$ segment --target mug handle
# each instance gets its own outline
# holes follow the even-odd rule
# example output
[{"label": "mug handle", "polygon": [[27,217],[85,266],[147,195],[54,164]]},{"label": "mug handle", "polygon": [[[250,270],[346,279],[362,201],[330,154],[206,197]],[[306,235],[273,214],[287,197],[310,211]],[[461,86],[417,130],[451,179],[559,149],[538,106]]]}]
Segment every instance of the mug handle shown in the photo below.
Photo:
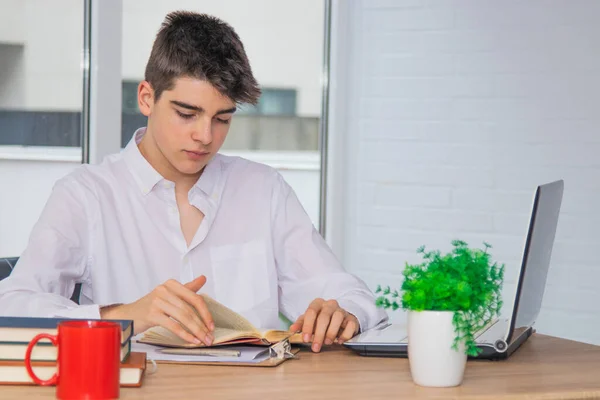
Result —
[{"label": "mug handle", "polygon": [[25,366],[29,375],[37,385],[47,386],[56,384],[58,377],[58,372],[55,373],[50,379],[46,380],[42,380],[37,377],[34,372],[31,365],[31,354],[34,347],[36,343],[40,340],[45,338],[50,340],[54,346],[57,346],[57,337],[49,334],[39,334],[32,339],[27,348],[25,358]]}]

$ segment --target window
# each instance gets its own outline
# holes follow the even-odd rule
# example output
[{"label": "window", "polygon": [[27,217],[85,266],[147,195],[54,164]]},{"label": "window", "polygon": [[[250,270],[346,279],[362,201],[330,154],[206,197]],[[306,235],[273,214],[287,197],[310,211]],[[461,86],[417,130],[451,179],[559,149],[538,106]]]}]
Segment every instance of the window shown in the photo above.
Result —
[{"label": "window", "polygon": [[68,173],[81,163],[81,117],[83,98],[83,76],[82,65],[84,22],[84,2],[80,0],[35,1],[31,0],[0,1],[0,185],[5,191],[5,195],[0,196],[0,257],[19,256],[25,247],[31,230],[48,198],[55,181]]},{"label": "window", "polygon": [[262,93],[259,102],[256,106],[246,105],[239,110],[239,114],[246,115],[262,115],[285,116],[296,116],[296,106],[297,90],[293,89],[266,88],[262,88]]},{"label": "window", "polygon": [[147,122],[147,118],[139,112],[137,101],[137,90],[139,81],[125,80],[122,83],[122,116],[121,121],[122,125],[121,136],[121,147],[125,147],[131,138],[136,129],[140,127],[145,126]]},{"label": "window", "polygon": [[81,63],[83,39],[83,2],[79,0],[62,0],[54,4],[25,1],[0,2],[0,146],[57,146],[80,147],[80,126],[82,102],[82,79]]}]

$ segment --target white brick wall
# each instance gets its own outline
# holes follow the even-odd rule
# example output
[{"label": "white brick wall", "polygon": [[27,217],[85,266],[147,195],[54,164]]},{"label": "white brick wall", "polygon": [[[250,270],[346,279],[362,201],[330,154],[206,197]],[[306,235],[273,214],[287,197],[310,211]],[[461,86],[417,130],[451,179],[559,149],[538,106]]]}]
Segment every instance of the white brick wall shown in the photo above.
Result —
[{"label": "white brick wall", "polygon": [[[536,328],[543,333],[600,344],[600,263],[597,250],[600,243],[600,80],[600,2],[595,0],[513,1],[354,0],[334,2],[334,17],[331,116],[331,164],[329,240],[349,270],[361,276],[373,289],[378,283],[400,285],[403,263],[419,261],[414,249],[421,245],[449,250],[451,238],[461,238],[478,247],[484,240],[492,244],[495,259],[506,264],[505,311],[511,307],[517,268],[520,260],[535,185],[560,178],[565,180],[564,199],[544,302]],[[403,313],[391,313],[393,321],[404,322]]]}]

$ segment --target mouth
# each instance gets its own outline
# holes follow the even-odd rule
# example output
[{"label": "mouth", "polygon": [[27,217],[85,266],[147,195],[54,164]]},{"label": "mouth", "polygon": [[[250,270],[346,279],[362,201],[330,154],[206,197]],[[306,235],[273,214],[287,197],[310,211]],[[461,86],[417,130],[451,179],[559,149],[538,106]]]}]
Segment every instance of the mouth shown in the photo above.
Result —
[{"label": "mouth", "polygon": [[205,157],[211,153],[204,151],[194,151],[184,150],[187,156],[193,159],[200,159]]}]

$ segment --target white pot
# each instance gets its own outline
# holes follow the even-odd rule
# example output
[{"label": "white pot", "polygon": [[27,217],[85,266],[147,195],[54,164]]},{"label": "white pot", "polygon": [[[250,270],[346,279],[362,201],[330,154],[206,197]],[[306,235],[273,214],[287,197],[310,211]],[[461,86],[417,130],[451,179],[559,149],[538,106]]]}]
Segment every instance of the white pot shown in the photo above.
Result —
[{"label": "white pot", "polygon": [[414,382],[420,386],[437,387],[450,387],[460,385],[463,379],[467,358],[464,342],[458,346],[458,351],[452,348],[453,343],[456,335],[452,320],[454,313],[449,311],[408,311],[408,354],[411,373]]}]

